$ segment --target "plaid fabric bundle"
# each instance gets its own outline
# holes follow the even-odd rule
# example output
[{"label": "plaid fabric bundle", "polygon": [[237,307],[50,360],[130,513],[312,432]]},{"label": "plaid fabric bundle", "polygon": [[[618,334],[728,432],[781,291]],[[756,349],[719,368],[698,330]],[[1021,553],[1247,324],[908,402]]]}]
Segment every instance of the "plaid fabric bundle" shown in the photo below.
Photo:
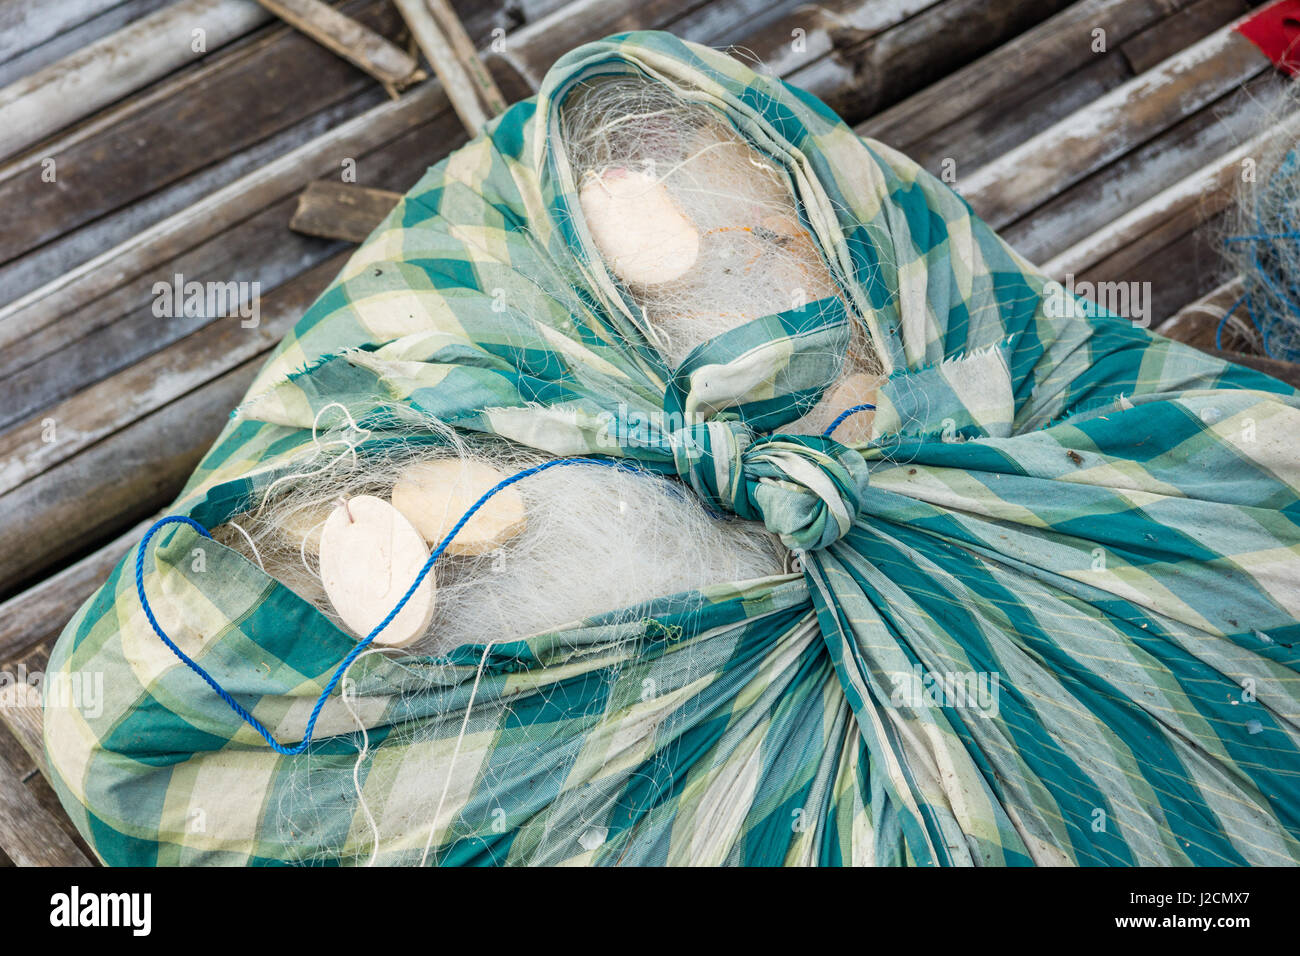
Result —
[{"label": "plaid fabric bundle", "polygon": [[[46,701],[46,746],[59,794],[81,831],[108,864],[426,863],[747,864],[1277,864],[1300,860],[1300,458],[1300,396],[1280,382],[1163,339],[1069,295],[1016,255],[947,187],[886,146],[861,139],[816,99],[720,54],[659,33],[631,33],[579,48],[554,65],[536,99],[513,106],[480,137],[429,171],[366,242],[274,354],[172,510],[211,528],[243,509],[314,453],[311,426],[333,401],[362,412],[363,454],[399,432],[401,406],[475,433],[559,455],[616,455],[680,479],[717,509],[764,522],[801,557],[797,573],[676,595],[524,640],[463,646],[444,659],[363,654],[325,708],[308,751],[279,756],[157,639],[134,592],[134,551],[69,623],[51,659],[52,679],[103,673],[105,696],[95,707]],[[576,82],[640,73],[714,107],[788,175],[801,211],[844,294],[736,327],[669,369],[637,329],[631,304],[593,251],[558,132],[557,108]],[[242,556],[175,524],[144,555],[145,589],[168,635],[286,744],[301,740],[312,705],[355,640]],[[779,431],[816,401],[857,323],[864,323],[888,371],[870,441],[854,446]]]}]

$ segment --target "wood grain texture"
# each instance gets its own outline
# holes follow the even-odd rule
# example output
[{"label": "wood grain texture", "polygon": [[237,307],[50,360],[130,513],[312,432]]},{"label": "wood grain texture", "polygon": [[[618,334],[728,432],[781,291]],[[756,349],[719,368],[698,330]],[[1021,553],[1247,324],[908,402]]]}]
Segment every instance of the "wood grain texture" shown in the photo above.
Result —
[{"label": "wood grain texture", "polygon": [[[1085,0],[1071,5],[970,64],[950,74],[919,93],[872,117],[858,128],[859,134],[877,138],[908,153],[918,142],[954,141],[953,128],[983,125],[1027,97],[1069,79],[1071,89],[1078,86],[1073,74],[1108,61],[1111,73],[1130,78],[1134,72],[1116,49],[1116,44],[1170,15],[1172,0]],[[1104,31],[1107,52],[1095,51],[1095,32]],[[1034,111],[1040,123],[1044,114]]]},{"label": "wood grain texture", "polygon": [[[25,683],[9,685],[0,691],[0,850],[18,866],[88,866],[97,863],[94,853],[84,842],[64,812],[46,777],[39,693]],[[48,663],[48,648],[40,647],[27,654],[21,662],[28,676],[45,671]]]},{"label": "wood grain texture", "polygon": [[1153,136],[1223,96],[1238,85],[1271,69],[1269,61],[1248,40],[1228,28],[1224,28],[1042,131],[1000,157],[959,180],[956,187],[993,228],[1004,227],[1063,190],[1148,141]]},{"label": "wood grain texture", "polygon": [[0,597],[6,597],[40,577],[51,564],[72,557],[167,505],[212,443],[224,423],[224,413],[235,407],[261,364],[255,360],[238,367],[116,433],[114,442],[96,444],[45,472],[43,481],[29,482],[0,497],[5,514],[5,539],[25,542],[24,547],[0,550]]},{"label": "wood grain texture", "polygon": [[1123,40],[1120,45],[1121,52],[1135,74],[1154,68],[1160,62],[1194,43],[1215,30],[1249,13],[1254,5],[1248,0],[1201,0],[1188,4],[1183,0],[1185,6],[1159,23],[1148,27],[1132,37]]},{"label": "wood grain texture", "polygon": [[[100,0],[55,0],[37,5],[15,0],[9,0],[3,8],[11,14],[18,13],[18,18],[11,19],[0,13],[1,28],[9,42],[0,40],[6,52],[0,54],[0,86],[6,86],[106,37],[135,21],[155,12],[175,0],[114,0],[105,10]],[[87,14],[92,8],[99,11],[83,19],[79,16],[61,23],[52,14],[60,7],[84,7]],[[41,17],[22,21],[22,15],[31,17],[39,11]]]},{"label": "wood grain texture", "polygon": [[0,667],[8,667],[41,644],[51,642],[58,636],[74,612],[103,582],[123,555],[139,542],[159,513],[138,524],[119,537],[0,605]]},{"label": "wood grain texture", "polygon": [[[283,27],[180,78],[152,96],[140,98],[118,110],[111,123],[67,137],[51,149],[0,169],[0,207],[22,208],[25,213],[0,233],[0,262],[7,261],[113,211],[126,206],[284,130],[305,117],[349,99],[374,82],[307,37]],[[376,2],[356,5],[360,23],[397,35],[401,32],[400,21]],[[41,174],[46,159],[54,161],[55,182],[44,182]],[[294,89],[294,96],[267,96],[266,90],[279,86]],[[213,109],[213,103],[239,103],[239,109]]]},{"label": "wood grain texture", "polygon": [[17,866],[87,867],[94,864],[75,844],[60,824],[58,816],[40,802],[26,785],[0,765],[0,849]]},{"label": "wood grain texture", "polygon": [[1249,139],[1272,121],[1285,97],[1285,80],[1270,70],[1241,87],[1235,87],[1227,95],[1163,128],[1151,128],[1148,140],[1073,184],[1062,182],[1036,208],[1009,210],[1016,220],[1001,229],[1003,237],[1031,261],[1044,262],[1113,222],[1116,218]]},{"label": "wood grain texture", "polygon": [[[152,14],[0,90],[0,156],[8,156],[39,143],[45,137],[73,123],[266,23],[271,17],[265,10],[245,0],[183,0]],[[195,35],[195,29],[204,31],[200,42]]]},{"label": "wood grain texture", "polygon": [[471,68],[453,46],[443,25],[437,21],[424,0],[393,0],[425,57],[432,67],[452,105],[470,136],[477,135],[492,115],[483,102]]},{"label": "wood grain texture", "polygon": [[[219,431],[270,350],[343,265],[345,255],[339,254],[269,294],[263,305],[264,326],[246,330],[236,322],[215,322],[137,366],[74,395],[51,411],[0,438],[8,472],[0,507],[7,510],[6,534],[35,534],[27,548],[0,558],[0,594],[8,594],[60,558],[83,553],[159,509],[172,499]],[[56,598],[40,584],[4,606],[12,615],[0,634],[0,644],[30,645],[40,638],[39,616]],[[92,568],[73,565],[68,586],[86,579],[108,559],[101,554]],[[96,520],[86,521],[79,531],[75,517],[87,500],[96,500]],[[39,425],[47,419],[54,419],[56,442],[40,442]],[[116,487],[103,492],[98,486],[108,481]],[[37,519],[24,523],[23,514]]]},{"label": "wood grain texture", "polygon": [[1201,348],[1213,348],[1216,328],[1229,308],[1241,298],[1245,290],[1241,276],[1233,276],[1196,300],[1184,306],[1176,313],[1157,325],[1155,331],[1159,334]]},{"label": "wood grain texture", "polygon": [[1224,211],[1234,199],[1244,171],[1277,143],[1290,142],[1300,129],[1300,117],[1293,115],[1267,128],[1242,144],[1210,159],[1205,165],[1167,187],[1041,265],[1045,272],[1056,277],[1093,271],[1104,274],[1121,270],[1143,255],[1152,242],[1161,243],[1160,235],[1179,234]]},{"label": "wood grain texture", "polygon": [[[448,106],[438,86],[424,83],[395,102],[386,102],[312,140],[204,198],[0,310],[0,375],[8,374],[51,349],[33,338],[37,332],[60,322],[58,340],[75,340],[104,321],[84,312],[85,307],[228,230],[284,198],[296,194],[311,180],[337,173],[343,160],[367,156],[388,142],[438,117]],[[23,341],[20,350],[7,347]]]},{"label": "wood grain texture", "polygon": [[394,191],[369,188],[329,181],[318,180],[311,183],[298,198],[290,228],[302,234],[359,243],[365,239],[401,199],[401,194]]},{"label": "wood grain texture", "polygon": [[261,5],[323,46],[348,60],[396,92],[426,77],[415,58],[380,34],[319,0],[257,0]]},{"label": "wood grain texture", "polygon": [[944,0],[901,22],[896,28],[863,34],[850,24],[834,33],[835,55],[820,64],[821,69],[801,71],[793,80],[822,98],[850,124],[855,124],[980,57],[1068,6],[1069,0],[1041,0],[1030,5],[1014,0]]}]

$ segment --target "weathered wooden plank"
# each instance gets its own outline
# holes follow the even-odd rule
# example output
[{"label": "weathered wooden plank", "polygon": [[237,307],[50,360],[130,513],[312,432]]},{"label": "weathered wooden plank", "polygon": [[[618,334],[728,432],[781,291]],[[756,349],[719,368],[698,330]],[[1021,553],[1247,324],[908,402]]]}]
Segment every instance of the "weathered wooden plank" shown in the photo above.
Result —
[{"label": "weathered wooden plank", "polygon": [[[215,322],[148,359],[77,394],[1,437],[0,457],[6,462],[5,492],[0,495],[0,514],[15,515],[13,508],[24,507],[56,517],[11,562],[0,569],[0,595],[17,590],[20,576],[83,552],[171,501],[195,464],[225,422],[224,413],[233,407],[267,354],[338,271],[349,253],[341,253],[266,295],[262,310],[263,326],[249,331],[232,322]],[[59,596],[38,587],[0,607],[6,623],[0,624],[0,649],[32,643],[41,637],[40,616]],[[166,431],[181,427],[168,410],[179,402],[195,405],[194,437],[186,436],[180,462]],[[101,495],[95,490],[104,481],[147,491],[153,508],[141,512],[130,494]],[[56,516],[74,513],[94,498],[97,523],[82,530]],[[71,569],[63,587],[70,592],[104,566],[103,554],[92,565]],[[212,390],[211,383],[241,368],[237,390]],[[58,442],[39,443],[38,425],[53,419]],[[23,533],[6,517],[6,537]],[[86,464],[87,457],[103,457],[108,466]]]},{"label": "weathered wooden plank", "polygon": [[[744,59],[751,52],[760,59],[765,59],[760,51],[752,45],[754,39],[778,22],[796,15],[800,21],[797,25],[806,28],[832,16],[838,17],[841,21],[863,5],[859,0],[828,0],[813,5],[801,0],[741,0],[729,3],[704,2],[674,18],[664,27],[667,31],[705,45],[724,47],[736,43],[738,37],[744,37],[743,46],[730,52]],[[895,7],[899,0],[875,0],[874,7]],[[787,32],[779,42],[787,43],[794,38]],[[829,43],[822,52],[829,52]],[[913,3],[919,0],[902,0]]]},{"label": "weathered wooden plank", "polygon": [[46,768],[43,749],[41,699],[40,692],[30,683],[16,678],[44,672],[48,662],[48,651],[41,648],[21,661],[22,668],[9,672],[14,680],[0,690],[0,848],[18,865],[93,866],[94,855],[79,837],[45,778]]},{"label": "weathered wooden plank", "polygon": [[396,192],[322,180],[318,180],[309,184],[306,190],[299,196],[290,226],[294,231],[307,235],[359,243],[365,239],[401,199],[401,194]]},{"label": "weathered wooden plank", "polygon": [[1253,5],[1249,0],[1198,0],[1157,24],[1149,27],[1121,44],[1121,51],[1135,74],[1144,72],[1226,24],[1230,23],[1249,13]]},{"label": "weathered wooden plank", "polygon": [[1130,290],[1142,290],[1146,299],[1147,311],[1144,317],[1152,327],[1158,327],[1166,318],[1212,289],[1226,277],[1228,269],[1221,253],[1220,237],[1226,227],[1222,214],[1205,217],[1194,207],[1166,221],[1127,256],[1124,250],[1078,277],[1087,281],[1105,281],[1129,284]]},{"label": "weathered wooden plank", "polygon": [[1175,314],[1157,325],[1155,331],[1164,336],[1204,349],[1214,349],[1215,330],[1228,310],[1241,299],[1245,290],[1242,276],[1234,276],[1195,301],[1184,306]]},{"label": "weathered wooden plank", "polygon": [[[0,169],[0,207],[24,210],[0,234],[0,263],[15,257],[71,230],[169,186],[188,175],[275,135],[308,115],[335,106],[369,86],[371,81],[309,38],[286,28],[271,31],[232,55],[218,57],[153,95],[141,97],[119,110],[100,129],[65,138],[56,148]],[[401,34],[400,20],[385,3],[352,3],[361,24],[391,35]],[[265,90],[278,84],[295,90],[295,96],[267,96]],[[212,109],[212,103],[239,103],[240,109]],[[46,161],[53,162],[54,182],[45,181]],[[141,162],[141,150],[147,151],[148,162]]]},{"label": "weathered wooden plank", "polygon": [[[1129,77],[1126,61],[1116,48],[1119,43],[1167,17],[1174,5],[1173,0],[1085,0],[1075,3],[966,66],[950,74],[915,95],[870,118],[857,129],[860,134],[873,137],[907,152],[917,142],[939,138],[952,142],[958,141],[950,131],[956,125],[977,122],[982,126],[1020,100],[1067,79],[1075,86],[1075,72],[1107,60]],[[1102,51],[1097,51],[1097,31],[1101,31]],[[962,155],[963,163],[975,162]]]},{"label": "weathered wooden plank", "polygon": [[1270,71],[1199,111],[1164,129],[1151,129],[1151,139],[1071,186],[1066,181],[1044,202],[1031,210],[1010,210],[1016,219],[1000,229],[1004,238],[1031,261],[1043,262],[1101,229],[1121,215],[1245,141],[1271,122],[1285,102],[1285,80]]},{"label": "weathered wooden plank", "polygon": [[562,55],[577,45],[625,30],[658,28],[699,4],[702,0],[576,0],[500,39],[489,52],[489,63],[499,58],[535,91],[547,69]]},{"label": "weathered wooden plank", "polygon": [[1270,62],[1249,42],[1227,26],[1039,133],[996,160],[957,180],[957,188],[994,228],[1001,228],[1102,167],[1138,147],[1175,123],[1208,105],[1238,85],[1272,68]]},{"label": "weathered wooden plank", "polygon": [[17,660],[39,645],[56,639],[78,607],[102,584],[119,560],[138,542],[159,514],[151,516],[112,541],[6,601],[0,605],[0,665]]},{"label": "weathered wooden plank", "polygon": [[109,438],[125,425],[191,391],[235,365],[263,354],[276,345],[345,262],[347,252],[335,255],[262,298],[258,326],[249,328],[234,319],[212,321],[175,343],[41,411],[35,416],[0,433],[0,496],[94,444]]},{"label": "weathered wooden plank", "polygon": [[174,496],[221,429],[228,411],[234,408],[256,373],[260,359],[245,363],[116,433],[114,442],[98,444],[46,471],[43,480],[24,484],[0,498],[0,510],[5,514],[5,539],[23,546],[0,550],[0,599],[9,596],[36,580],[52,563],[74,556],[164,507]]},{"label": "weathered wooden plank", "polygon": [[734,7],[710,3],[673,21],[668,29],[698,42],[719,46],[733,40],[738,33],[745,38],[729,52],[769,75],[789,76],[832,53],[838,31],[853,29],[855,37],[865,38],[895,27],[943,0],[832,0],[811,5],[801,2],[773,5],[757,0],[749,0]]},{"label": "weathered wooden plank", "polygon": [[1113,53],[1096,59],[1059,82],[1043,88],[1033,84],[1022,84],[1026,98],[1018,101],[1010,97],[1001,103],[991,102],[929,136],[904,148],[905,152],[933,173],[958,177],[994,161],[1044,127],[1073,113],[1133,78],[1122,56]]},{"label": "weathered wooden plank", "polygon": [[0,4],[0,61],[6,61],[45,42],[61,33],[92,19],[116,5],[120,0],[48,0],[40,5],[14,2]]},{"label": "weathered wooden plank", "polygon": [[[395,102],[385,102],[280,157],[42,287],[0,309],[0,376],[35,358],[29,341],[37,332],[175,258],[304,187],[307,182],[337,172],[341,160],[365,155],[443,112],[448,104],[439,86],[425,83]],[[91,319],[60,325],[63,340],[75,339],[101,324]],[[9,345],[28,340],[21,350],[9,349]]]},{"label": "weathered wooden plank", "polygon": [[[196,98],[265,100],[265,89],[284,83],[304,59],[301,54],[264,60],[264,76],[239,95],[211,90],[177,99],[173,90],[193,76],[218,70],[247,69],[254,50],[293,35],[290,29],[281,25],[262,30],[84,122],[42,147],[54,158],[71,149],[83,158],[89,153],[78,144],[97,141],[91,161],[73,175],[61,175],[57,186],[40,182],[41,169],[31,157],[21,171],[14,209],[27,207],[27,193],[55,189],[65,194],[58,212],[44,217],[44,226],[66,230],[0,267],[0,306],[32,291],[268,161],[379,103],[383,90],[321,48],[312,51],[313,58],[324,60],[358,92],[342,91],[338,101],[313,114],[298,108],[316,97],[315,88],[331,72],[294,75],[292,85],[311,94],[284,98],[289,102],[274,113],[288,124],[278,131],[273,128],[258,129],[236,110],[215,107],[192,116],[196,128],[235,124],[225,135],[176,137],[176,113],[194,113]],[[406,30],[388,0],[349,0],[340,8],[397,40]],[[141,143],[164,143],[162,150],[174,163],[140,163],[124,170],[116,163],[96,164],[98,154],[142,156]],[[474,36],[486,37],[504,15],[498,0],[474,6],[466,22]],[[130,136],[113,135],[115,127],[142,112],[154,118],[153,125],[138,123]],[[497,79],[512,94],[526,95],[526,85],[507,74]],[[0,168],[1,183],[18,161]],[[0,209],[10,204],[0,198]],[[170,108],[156,105],[170,101]]]},{"label": "weathered wooden plank", "polygon": [[25,676],[27,680],[12,684],[0,691],[0,721],[19,745],[17,753],[0,746],[0,760],[16,770],[25,778],[34,770],[45,776],[47,768],[43,743],[43,722],[41,697],[38,686],[43,680],[48,667],[50,646],[42,645],[31,650],[18,660],[3,662],[15,679]]},{"label": "weathered wooden plank", "polygon": [[[94,305],[35,333],[24,347],[41,354],[39,359],[0,378],[0,429],[8,427],[215,322],[240,326],[261,321],[255,311],[268,293],[338,249],[326,241],[291,233],[285,228],[292,214],[293,198],[286,196],[219,236],[183,253],[161,269],[153,269],[96,301]],[[205,292],[204,304],[196,310],[187,309],[183,297],[178,304],[172,291],[177,284],[198,283]],[[206,289],[219,289],[226,302],[206,303]],[[85,327],[85,333],[70,341],[61,338],[77,327]]]},{"label": "weathered wooden plank", "polygon": [[313,139],[384,101],[386,94],[377,84],[368,84],[361,92],[300,120],[285,129],[120,208],[115,209],[0,266],[0,288],[10,302],[80,266],[94,256],[125,241],[171,215],[178,214],[200,199],[269,163],[277,157]]},{"label": "weathered wooden plank", "polygon": [[508,103],[481,59],[479,53],[460,18],[448,0],[424,0],[426,8],[430,11],[451,48],[456,58],[469,76],[484,111],[490,116],[498,115],[506,110]]},{"label": "weathered wooden plank", "polygon": [[[227,319],[209,309],[198,315],[182,315],[174,308],[161,318],[156,315],[155,283],[172,286],[178,273],[187,281],[246,282],[249,294],[257,281],[263,296],[340,249],[339,245],[287,231],[296,197],[291,194],[273,202],[245,220],[118,287],[84,307],[32,335],[23,345],[25,352],[39,352],[43,356],[0,380],[0,422],[14,422],[175,342],[196,329],[215,321],[244,322],[243,317],[226,312]],[[448,109],[426,123],[378,148],[355,154],[358,168],[369,182],[385,187],[404,186],[418,178],[432,155],[464,138],[458,122]],[[71,329],[85,330],[71,342],[64,340]]]},{"label": "weathered wooden plank", "polygon": [[[116,0],[112,6],[92,17],[74,25],[62,27],[55,33],[38,42],[38,37],[46,34],[44,30],[38,33],[23,29],[13,56],[0,61],[0,87],[6,86],[59,60],[119,30],[125,26],[154,12],[174,0]],[[50,4],[43,4],[40,8],[12,0],[6,7],[45,11]]]},{"label": "weathered wooden plank", "polygon": [[114,34],[0,90],[0,156],[8,156],[40,142],[45,137],[89,115],[108,104],[270,21],[270,13],[247,0],[183,0],[133,23]]},{"label": "weathered wooden plank", "polygon": [[317,42],[346,59],[396,92],[427,77],[414,58],[380,34],[318,0],[257,0],[267,9]]},{"label": "weathered wooden plank", "polygon": [[[1113,276],[1139,274],[1141,264],[1173,243],[1214,221],[1231,200],[1231,193],[1225,188],[1214,189],[1211,185],[1204,194],[1167,209],[1160,218],[1140,224],[1144,231],[1133,235],[1107,255],[1080,271],[1085,278],[1095,281]],[[1165,282],[1168,277],[1158,277],[1157,281]],[[1184,299],[1179,306],[1190,300]]]},{"label": "weathered wooden plank", "polygon": [[[1104,274],[1113,269],[1122,269],[1135,258],[1140,258],[1152,241],[1161,243],[1160,234],[1179,235],[1195,224],[1197,217],[1203,219],[1223,211],[1232,199],[1247,161],[1259,159],[1274,141],[1300,131],[1300,116],[1293,116],[1225,153],[1108,223],[1102,228],[1040,265],[1043,270],[1056,277],[1093,271]],[[1179,232],[1167,233],[1170,224]]]},{"label": "weathered wooden plank", "polygon": [[[20,714],[0,708],[0,787],[21,786],[29,796],[17,798],[25,801],[31,799],[62,833],[62,839],[52,830],[47,829],[44,834],[55,844],[79,853],[92,865],[98,865],[98,857],[86,843],[64,811],[61,802],[48,781],[42,736],[42,716],[38,708],[28,707]],[[28,679],[35,673],[48,670],[50,644],[34,648],[19,661],[5,662],[4,666],[11,668],[15,679],[21,676],[20,667],[25,668]],[[26,703],[36,704],[29,696]]]},{"label": "weathered wooden plank", "polygon": [[433,68],[455,110],[471,136],[476,135],[486,123],[490,115],[479,95],[479,91],[470,71],[458,56],[449,39],[423,0],[393,0],[423,53]]},{"label": "weathered wooden plank", "polygon": [[87,867],[93,864],[71,841],[52,813],[41,805],[24,783],[0,766],[0,848],[17,866],[42,866]]},{"label": "weathered wooden plank", "polygon": [[1013,0],[945,0],[914,15],[893,28],[864,36],[850,27],[834,32],[836,52],[792,74],[790,81],[824,99],[847,122],[855,124],[910,95],[990,51],[1066,7],[1070,0],[1049,0],[1028,4]]}]

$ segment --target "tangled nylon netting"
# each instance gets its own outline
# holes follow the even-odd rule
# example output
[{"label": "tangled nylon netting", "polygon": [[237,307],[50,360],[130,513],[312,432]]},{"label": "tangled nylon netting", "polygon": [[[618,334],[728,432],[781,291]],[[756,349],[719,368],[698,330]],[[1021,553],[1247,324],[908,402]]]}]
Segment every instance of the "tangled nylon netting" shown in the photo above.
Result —
[{"label": "tangled nylon netting", "polygon": [[1227,334],[1233,347],[1287,361],[1300,361],[1300,158],[1297,154],[1297,115],[1300,111],[1297,89],[1294,82],[1282,99],[1282,108],[1269,115],[1276,132],[1267,137],[1261,155],[1250,157],[1249,175],[1242,175],[1224,246],[1225,257],[1243,282],[1243,295],[1227,309],[1216,333],[1216,345],[1224,347]]},{"label": "tangled nylon netting", "polygon": [[[432,619],[420,638],[406,647],[407,653],[441,655],[462,644],[522,638],[683,590],[780,574],[786,569],[785,548],[759,524],[714,516],[678,482],[646,472],[617,468],[565,467],[531,475],[516,486],[524,507],[524,520],[487,551],[443,554],[433,569],[436,592]],[[258,506],[213,530],[214,538],[249,558],[359,638],[366,632],[347,626],[329,599],[320,575],[320,537],[329,515],[345,501],[365,494],[391,501],[401,476],[424,463],[445,462],[490,467],[500,478],[518,473],[551,459],[498,442],[469,444],[460,434],[431,418],[415,422],[413,413],[404,409],[410,428],[406,441],[387,433],[382,452],[356,450],[366,436],[343,407],[322,410],[331,427],[316,434],[316,450],[297,473],[285,476],[269,488]],[[449,528],[467,507],[449,499],[451,511],[437,527]],[[430,535],[429,548],[441,543],[438,535]]]}]

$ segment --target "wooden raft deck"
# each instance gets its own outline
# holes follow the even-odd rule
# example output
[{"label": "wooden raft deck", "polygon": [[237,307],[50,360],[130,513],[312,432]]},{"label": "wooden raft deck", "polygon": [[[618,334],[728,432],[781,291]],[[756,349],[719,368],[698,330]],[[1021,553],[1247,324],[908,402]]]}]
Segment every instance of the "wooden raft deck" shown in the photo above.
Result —
[{"label": "wooden raft deck", "polygon": [[[248,0],[0,0],[0,672],[39,673],[64,623],[180,489],[270,350],[339,269],[352,246],[289,231],[297,197],[311,182],[338,182],[341,165],[352,160],[359,185],[400,192],[467,137],[437,78],[415,83],[393,98],[380,82]],[[495,0],[454,5],[507,100],[530,96],[549,64],[577,44],[631,28],[660,28],[749,57],[826,100],[860,131],[906,151],[936,173],[954,172],[956,188],[1029,259],[1076,281],[1151,281],[1153,326],[1204,296],[1226,304],[1234,288],[1214,248],[1242,152],[1280,107],[1285,78],[1230,25],[1254,7],[1243,0],[833,0],[809,6],[804,0]],[[17,684],[0,693],[0,865],[94,864],[45,780],[38,701]],[[179,273],[191,279],[261,283],[260,325],[245,329],[237,317],[156,318],[152,286]],[[337,9],[408,50],[405,24],[390,0],[349,0]],[[1191,308],[1171,326],[1195,345],[1212,348],[1212,332]],[[1297,383],[1297,367],[1252,360]],[[375,214],[359,209],[360,232]]]}]

